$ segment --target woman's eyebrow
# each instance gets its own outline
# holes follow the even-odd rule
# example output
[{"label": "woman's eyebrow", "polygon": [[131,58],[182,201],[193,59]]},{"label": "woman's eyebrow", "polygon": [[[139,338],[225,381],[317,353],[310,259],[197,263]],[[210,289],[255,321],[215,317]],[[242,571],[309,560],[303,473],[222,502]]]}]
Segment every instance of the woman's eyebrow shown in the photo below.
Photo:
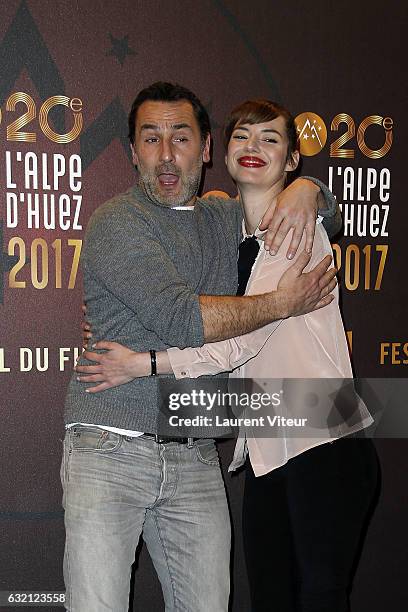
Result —
[{"label": "woman's eyebrow", "polygon": [[281,134],[278,130],[270,128],[266,128],[261,130],[263,132],[270,132],[278,134],[280,137],[281,135]]},{"label": "woman's eyebrow", "polygon": [[[278,130],[271,128],[265,128],[261,130],[262,133],[266,132],[271,133],[275,133],[279,135],[279,136],[283,136],[282,135]],[[246,127],[242,126],[238,126],[234,128],[234,131],[239,130],[243,130],[248,132],[250,130]]]}]

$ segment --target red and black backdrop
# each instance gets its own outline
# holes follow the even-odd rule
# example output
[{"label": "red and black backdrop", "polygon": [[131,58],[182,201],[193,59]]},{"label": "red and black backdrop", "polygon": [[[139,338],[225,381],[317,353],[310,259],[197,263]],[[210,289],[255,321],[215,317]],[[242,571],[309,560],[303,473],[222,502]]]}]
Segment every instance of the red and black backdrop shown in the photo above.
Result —
[{"label": "red and black backdrop", "polygon": [[[209,110],[214,134],[214,164],[206,173],[204,192],[216,189],[235,195],[234,188],[225,171],[221,138],[223,120],[228,110],[244,99],[261,96],[283,102],[297,116],[304,157],[304,173],[313,174],[329,184],[343,206],[346,234],[333,246],[341,278],[344,320],[352,348],[355,373],[363,377],[406,378],[408,359],[406,256],[407,209],[403,184],[405,175],[406,93],[402,34],[408,25],[405,3],[332,1],[290,2],[211,0],[169,2],[124,0],[10,0],[2,5],[0,29],[0,378],[1,389],[0,470],[0,590],[62,590],[63,519],[60,501],[59,467],[63,432],[62,414],[65,388],[81,343],[81,276],[79,264],[84,229],[94,208],[135,181],[127,140],[127,112],[139,89],[157,80],[179,81],[197,93]],[[404,439],[376,440],[382,467],[382,491],[356,577],[353,596],[354,610],[380,612],[388,605],[397,612],[405,610],[408,602],[405,585],[408,445]],[[249,611],[239,520],[242,477],[225,476],[235,528],[232,611]],[[161,608],[161,593],[147,554],[142,549],[135,579],[138,607],[148,612]],[[231,453],[231,441],[220,445],[225,466]]]}]

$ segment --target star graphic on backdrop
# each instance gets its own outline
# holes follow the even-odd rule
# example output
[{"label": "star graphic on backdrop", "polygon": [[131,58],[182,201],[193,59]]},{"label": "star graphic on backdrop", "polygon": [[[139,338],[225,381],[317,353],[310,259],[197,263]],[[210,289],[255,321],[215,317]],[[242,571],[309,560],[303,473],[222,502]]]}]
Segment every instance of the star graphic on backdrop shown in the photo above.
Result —
[{"label": "star graphic on backdrop", "polygon": [[131,55],[136,55],[136,51],[129,47],[128,38],[130,37],[127,35],[122,38],[116,38],[111,34],[109,34],[112,46],[112,48],[106,53],[106,57],[112,55],[112,56],[116,57],[120,64],[123,66],[126,56]]},{"label": "star graphic on backdrop", "polygon": [[206,106],[205,104],[205,107],[209,116],[211,125],[211,128],[215,130],[221,127],[221,125],[216,122],[213,117],[212,114],[213,101],[211,99]]},{"label": "star graphic on backdrop", "polygon": [[4,291],[4,287],[3,274],[8,273],[18,260],[18,256],[11,256],[4,252],[3,251],[3,223],[4,222],[0,221],[0,304],[3,304]]}]

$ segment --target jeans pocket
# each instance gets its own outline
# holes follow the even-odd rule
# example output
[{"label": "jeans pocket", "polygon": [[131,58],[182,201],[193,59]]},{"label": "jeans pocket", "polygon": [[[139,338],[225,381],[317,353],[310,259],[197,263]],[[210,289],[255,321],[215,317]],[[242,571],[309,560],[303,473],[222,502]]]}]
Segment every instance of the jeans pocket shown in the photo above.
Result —
[{"label": "jeans pocket", "polygon": [[62,496],[62,507],[65,508],[65,504],[66,492],[69,480],[69,472],[71,453],[71,438],[70,433],[71,432],[67,431],[64,438],[63,443],[63,449],[61,462],[60,473],[60,477],[62,488],[63,495]]},{"label": "jeans pocket", "polygon": [[64,439],[62,443],[62,455],[60,471],[60,477],[62,488],[66,482],[67,472],[67,467],[69,452],[69,448],[70,440],[68,432],[67,432]]},{"label": "jeans pocket", "polygon": [[81,426],[77,427],[73,427],[71,433],[71,440],[72,450],[84,452],[97,452],[110,453],[119,449],[122,443],[123,438],[120,434],[97,428],[84,427]]},{"label": "jeans pocket", "polygon": [[218,451],[215,444],[213,440],[200,440],[195,443],[196,454],[199,461],[207,465],[219,466],[219,458]]}]

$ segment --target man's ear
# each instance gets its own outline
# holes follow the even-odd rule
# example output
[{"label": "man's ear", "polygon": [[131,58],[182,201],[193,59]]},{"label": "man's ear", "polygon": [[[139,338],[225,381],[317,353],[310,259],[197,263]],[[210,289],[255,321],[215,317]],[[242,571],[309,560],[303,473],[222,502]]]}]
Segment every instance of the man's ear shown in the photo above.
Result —
[{"label": "man's ear", "polygon": [[210,134],[208,134],[205,141],[202,154],[202,159],[204,163],[208,163],[210,160],[210,152],[211,138]]},{"label": "man's ear", "polygon": [[295,170],[298,166],[300,159],[300,154],[298,150],[296,150],[291,154],[291,159],[287,161],[285,168],[285,171],[290,172]]},{"label": "man's ear", "polygon": [[138,166],[138,158],[135,149],[134,144],[130,144],[131,151],[132,155],[132,160],[134,165],[137,166]]}]

